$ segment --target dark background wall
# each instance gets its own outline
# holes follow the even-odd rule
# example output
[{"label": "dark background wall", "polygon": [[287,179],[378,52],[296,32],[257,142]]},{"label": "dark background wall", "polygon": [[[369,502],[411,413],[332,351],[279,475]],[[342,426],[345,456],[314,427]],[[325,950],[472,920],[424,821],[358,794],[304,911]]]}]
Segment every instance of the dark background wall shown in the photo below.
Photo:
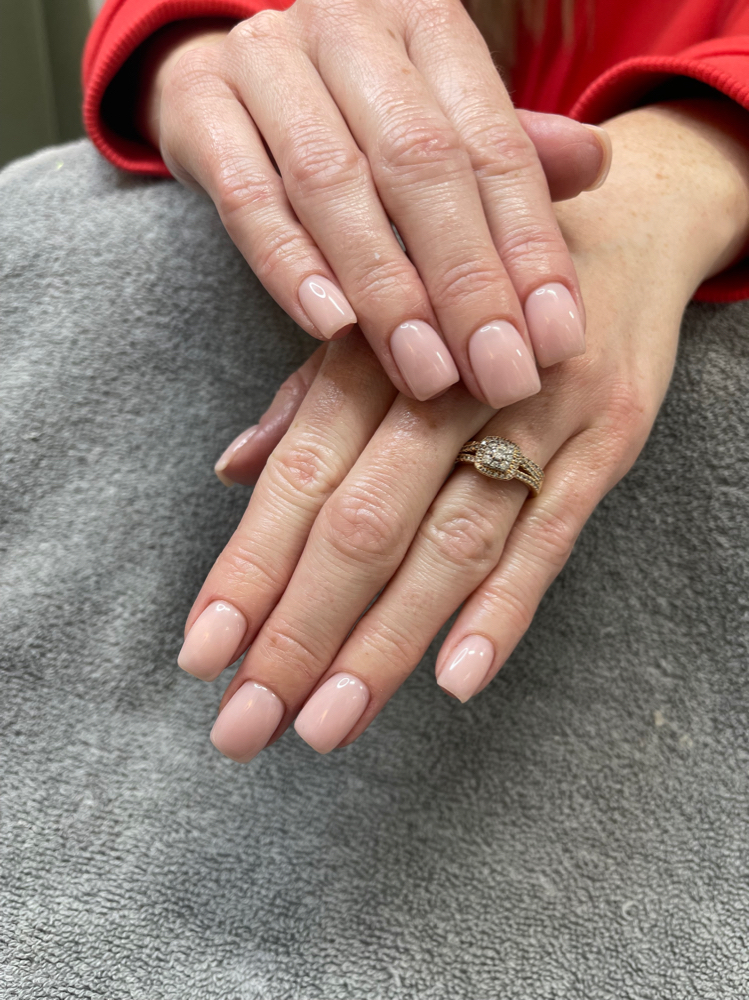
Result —
[{"label": "dark background wall", "polygon": [[44,146],[70,140],[82,135],[80,72],[81,53],[94,12],[100,6],[101,0],[0,0],[0,165]]}]

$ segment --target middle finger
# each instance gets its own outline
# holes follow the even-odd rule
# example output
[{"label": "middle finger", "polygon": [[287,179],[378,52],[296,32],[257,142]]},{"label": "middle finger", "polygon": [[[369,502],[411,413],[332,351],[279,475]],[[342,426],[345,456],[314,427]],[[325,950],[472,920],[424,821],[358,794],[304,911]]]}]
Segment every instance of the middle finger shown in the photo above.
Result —
[{"label": "middle finger", "polygon": [[[539,391],[540,383],[528,337],[521,303],[492,238],[471,160],[460,132],[439,106],[430,83],[410,58],[402,37],[395,32],[373,51],[360,40],[375,34],[382,17],[377,4],[359,9],[347,20],[344,39],[321,37],[313,54],[321,75],[369,163],[379,197],[399,231],[429,295],[429,299],[465,385],[472,394],[498,409]],[[440,59],[434,73],[469,73],[470,53],[446,69]],[[365,310],[371,308],[373,320],[382,307],[375,297],[355,307],[361,323],[369,319]],[[517,130],[532,153],[533,146],[516,121]],[[350,57],[342,61],[338,54],[342,41]]]}]

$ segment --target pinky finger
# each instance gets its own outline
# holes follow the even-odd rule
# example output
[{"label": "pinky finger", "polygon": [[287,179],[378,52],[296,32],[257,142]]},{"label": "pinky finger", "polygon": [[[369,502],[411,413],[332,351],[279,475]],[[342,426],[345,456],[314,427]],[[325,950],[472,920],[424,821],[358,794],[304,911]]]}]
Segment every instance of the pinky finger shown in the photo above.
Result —
[{"label": "pinky finger", "polygon": [[268,292],[298,325],[320,340],[344,336],[358,320],[320,249],[298,219],[289,202],[281,177],[276,171],[253,120],[230,87],[212,68],[212,49],[194,49],[183,55],[164,87],[161,104],[160,142],[162,155],[171,173],[186,186],[203,188],[214,203],[227,232]]},{"label": "pinky finger", "polygon": [[498,565],[466,601],[439,653],[436,665],[437,684],[463,703],[483,689],[494,677],[530,626],[543,595],[565,564],[584,525],[600,500],[626,471],[621,462],[595,454],[608,446],[598,442],[598,432],[590,429],[569,441],[547,466],[545,482],[540,496],[523,507],[508,538]]}]

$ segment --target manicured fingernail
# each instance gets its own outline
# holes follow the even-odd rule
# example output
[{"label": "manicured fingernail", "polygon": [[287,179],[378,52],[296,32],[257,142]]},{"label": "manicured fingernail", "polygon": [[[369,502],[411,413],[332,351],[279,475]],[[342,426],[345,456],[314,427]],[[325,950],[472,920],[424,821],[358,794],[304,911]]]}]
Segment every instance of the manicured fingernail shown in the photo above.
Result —
[{"label": "manicured fingernail", "polygon": [[463,640],[438,672],[437,682],[444,690],[456,696],[463,704],[474,694],[487,675],[493,663],[495,651],[491,642],[481,635],[470,635]]},{"label": "manicured fingernail", "polygon": [[190,629],[178,657],[178,665],[187,672],[201,679],[209,681],[213,680],[231,663],[235,661],[238,648],[247,628],[247,621],[244,615],[232,605],[224,601],[216,601],[209,605],[200,615]]},{"label": "manicured fingernail", "polygon": [[498,409],[534,394],[540,390],[540,381],[533,356],[517,329],[507,321],[500,320],[488,323],[473,333],[468,344],[469,357],[475,376],[490,406]]},{"label": "manicured fingernail", "polygon": [[567,288],[560,283],[550,283],[537,289],[528,296],[524,311],[537,362],[543,368],[585,353],[585,338],[581,318],[573,297]]},{"label": "manicured fingernail", "polygon": [[240,763],[246,763],[258,754],[266,745],[278,726],[284,713],[284,704],[269,688],[250,680],[238,689],[218,716],[210,735],[212,743],[224,755]]},{"label": "manicured fingernail", "polygon": [[296,719],[295,729],[299,736],[322,755],[332,750],[342,741],[362,715],[370,699],[369,689],[361,680],[349,674],[341,673],[332,676],[311,696]]},{"label": "manicured fingernail", "polygon": [[427,400],[440,393],[459,380],[459,373],[446,345],[437,332],[426,322],[419,320],[410,320],[399,325],[391,335],[390,348],[399,371],[414,397],[419,400]]},{"label": "manicured fingernail", "polygon": [[230,444],[217,461],[214,467],[215,473],[222,483],[228,487],[232,487],[235,483],[224,472],[235,454],[255,436],[259,429],[259,425],[254,425],[240,435]]},{"label": "manicured fingernail", "polygon": [[613,150],[611,138],[607,130],[595,125],[586,124],[585,127],[594,133],[601,147],[602,158],[600,167],[596,178],[590,186],[583,190],[592,191],[596,190],[602,186],[606,179],[610,170],[613,154]]},{"label": "manicured fingernail", "polygon": [[[249,428],[237,437],[223,453],[214,467],[215,474],[229,488],[236,483],[225,471],[237,458],[239,452],[253,441],[256,447],[250,450],[255,452],[256,458],[254,463],[257,467],[257,476],[262,469],[265,459],[280,438],[298,409],[306,390],[303,382],[287,383],[277,392],[268,408],[261,417],[259,423]],[[242,482],[249,485],[247,461],[252,456],[243,456]],[[264,435],[263,440],[257,436]]]},{"label": "manicured fingernail", "polygon": [[330,339],[341,329],[357,322],[356,314],[340,289],[326,277],[315,275],[305,279],[299,287],[298,296],[303,308],[314,325],[325,339]]}]

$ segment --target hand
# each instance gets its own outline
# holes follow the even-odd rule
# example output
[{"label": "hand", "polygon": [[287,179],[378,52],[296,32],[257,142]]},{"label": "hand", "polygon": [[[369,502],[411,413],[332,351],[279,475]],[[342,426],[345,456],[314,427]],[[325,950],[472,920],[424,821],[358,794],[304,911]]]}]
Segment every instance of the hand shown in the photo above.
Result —
[{"label": "hand", "polygon": [[[458,0],[298,0],[286,11],[265,11],[234,27],[180,29],[156,41],[147,65],[141,125],[177,179],[205,190],[215,203],[228,232],[271,295],[306,331],[325,340],[344,333],[357,321],[395,387],[422,401],[437,395],[460,378],[475,397],[497,408],[539,391],[537,365],[549,366],[584,351],[583,312],[575,271],[556,222],[543,169],[479,33]],[[563,128],[604,169],[605,137],[568,122]],[[548,121],[535,127],[541,143],[558,142]],[[391,227],[392,220],[409,251],[405,256]]]},{"label": "hand", "polygon": [[[631,466],[649,433],[671,376],[682,312],[697,284],[735,259],[749,235],[749,160],[741,137],[746,119],[731,106],[711,108],[708,119],[701,117],[702,101],[636,111],[610,123],[617,153],[609,186],[558,209],[589,307],[589,346],[586,356],[546,372],[542,392],[494,415],[459,385],[428,404],[395,397],[372,352],[358,335],[328,346],[288,432],[269,459],[242,522],[209,575],[189,617],[181,665],[208,680],[250,646],[226,692],[212,738],[221,751],[238,760],[249,760],[297,716],[296,730],[321,753],[350,742],[360,734],[419,661],[438,628],[459,605],[464,606],[437,659],[438,683],[463,701],[489,682],[529,625],[541,597],[566,560],[579,532],[598,501]],[[528,502],[523,484],[485,479],[468,465],[452,470],[455,456],[466,439],[490,433],[509,438],[547,472],[541,497]],[[231,475],[243,448],[225,468]]]}]

